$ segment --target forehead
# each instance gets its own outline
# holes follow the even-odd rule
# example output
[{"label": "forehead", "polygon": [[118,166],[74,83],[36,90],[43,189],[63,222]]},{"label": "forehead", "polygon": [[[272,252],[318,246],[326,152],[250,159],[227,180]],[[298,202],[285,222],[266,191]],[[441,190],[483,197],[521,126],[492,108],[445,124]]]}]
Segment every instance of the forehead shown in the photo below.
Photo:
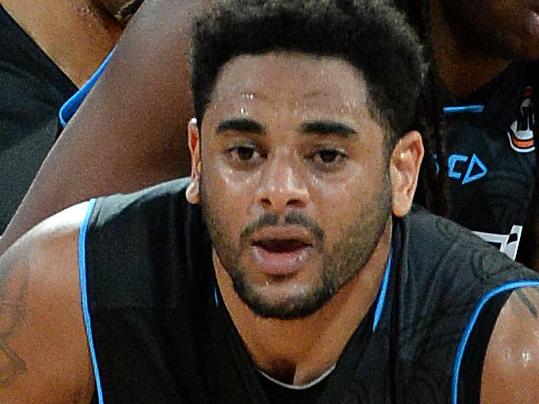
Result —
[{"label": "forehead", "polygon": [[258,102],[277,107],[339,111],[364,110],[367,100],[367,91],[365,82],[360,71],[348,62],[337,57],[318,57],[297,53],[276,52],[263,55],[243,55],[236,57],[223,66],[216,81],[209,107],[232,108],[241,103]]}]

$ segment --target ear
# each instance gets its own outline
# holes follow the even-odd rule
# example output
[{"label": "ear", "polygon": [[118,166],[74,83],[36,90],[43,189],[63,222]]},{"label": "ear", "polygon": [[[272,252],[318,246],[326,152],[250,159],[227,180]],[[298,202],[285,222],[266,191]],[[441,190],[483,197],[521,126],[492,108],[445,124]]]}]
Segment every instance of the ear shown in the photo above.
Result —
[{"label": "ear", "polygon": [[421,134],[416,131],[412,131],[405,134],[396,144],[392,152],[390,162],[390,173],[392,189],[392,206],[393,214],[398,217],[403,217],[410,211],[418,180],[421,163],[424,155],[424,149]]},{"label": "ear", "polygon": [[186,191],[186,199],[192,204],[196,204],[200,203],[200,179],[201,169],[200,146],[200,136],[197,121],[194,117],[188,124],[188,144],[191,156],[191,181]]}]

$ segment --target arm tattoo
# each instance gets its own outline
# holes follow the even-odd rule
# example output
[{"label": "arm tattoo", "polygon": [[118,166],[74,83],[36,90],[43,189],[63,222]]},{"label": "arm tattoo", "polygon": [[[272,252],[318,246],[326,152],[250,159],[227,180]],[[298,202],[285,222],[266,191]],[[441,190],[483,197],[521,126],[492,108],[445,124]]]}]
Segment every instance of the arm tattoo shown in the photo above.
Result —
[{"label": "arm tattoo", "polygon": [[9,339],[13,336],[25,315],[25,310],[28,288],[29,268],[29,264],[27,260],[23,258],[23,262],[9,264],[9,260],[6,266],[0,265],[0,389],[8,387],[12,382],[16,378],[22,374],[26,373],[27,368],[23,359],[12,349],[8,345]]},{"label": "arm tattoo", "polygon": [[[532,316],[536,319],[538,318],[538,310],[536,306],[530,299],[528,296],[527,291],[523,289],[519,289],[515,292],[521,302],[525,305]],[[538,292],[537,288],[533,287],[534,288],[526,288],[528,289],[532,289],[536,292]]]}]

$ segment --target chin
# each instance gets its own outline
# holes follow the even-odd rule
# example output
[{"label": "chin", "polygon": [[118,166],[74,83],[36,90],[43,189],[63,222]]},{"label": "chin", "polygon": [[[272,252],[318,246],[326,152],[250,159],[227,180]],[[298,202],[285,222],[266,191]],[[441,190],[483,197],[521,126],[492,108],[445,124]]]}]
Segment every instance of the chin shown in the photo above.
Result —
[{"label": "chin", "polygon": [[290,320],[304,318],[320,310],[327,302],[331,298],[331,294],[323,288],[302,284],[288,282],[284,285],[271,284],[260,286],[248,286],[245,288],[240,288],[237,292],[240,297],[255,314],[264,318],[271,318],[283,320]]}]

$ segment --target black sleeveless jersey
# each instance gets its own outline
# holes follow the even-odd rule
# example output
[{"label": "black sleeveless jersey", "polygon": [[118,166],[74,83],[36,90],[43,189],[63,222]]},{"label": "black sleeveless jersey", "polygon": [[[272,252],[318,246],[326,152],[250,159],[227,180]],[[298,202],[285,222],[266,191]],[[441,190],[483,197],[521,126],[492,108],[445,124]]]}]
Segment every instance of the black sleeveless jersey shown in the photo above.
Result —
[{"label": "black sleeveless jersey", "polygon": [[449,218],[476,232],[487,241],[495,245],[509,256],[522,262],[528,262],[532,236],[532,221],[535,214],[534,194],[536,179],[536,159],[534,133],[536,129],[535,107],[539,81],[539,62],[513,63],[504,72],[461,102],[459,106],[449,106],[445,109],[447,121],[448,172],[453,210]]},{"label": "black sleeveless jersey", "polygon": [[0,5],[0,197],[0,233],[1,235],[32,182],[42,162],[56,139],[58,131],[58,111],[63,102],[76,91],[76,87],[7,13]]},{"label": "black sleeveless jersey", "polygon": [[[116,195],[92,201],[81,229],[79,246],[82,304],[96,382],[95,403],[238,403],[269,404],[257,373],[224,306],[214,279],[211,257],[211,248],[199,207],[189,204],[185,198],[186,180],[176,180],[130,195]],[[475,355],[479,361],[465,361],[474,337],[474,326],[484,310],[490,311],[494,321],[510,291],[522,287],[539,285],[539,277],[508,258],[464,228],[423,211],[417,211],[402,219],[394,219],[392,251],[378,296],[346,346],[334,370],[325,381],[316,403],[407,403],[478,403],[482,360],[493,324],[486,332],[486,341]],[[469,362],[479,363],[479,372],[469,372]],[[501,304],[492,305],[501,296]]]}]

